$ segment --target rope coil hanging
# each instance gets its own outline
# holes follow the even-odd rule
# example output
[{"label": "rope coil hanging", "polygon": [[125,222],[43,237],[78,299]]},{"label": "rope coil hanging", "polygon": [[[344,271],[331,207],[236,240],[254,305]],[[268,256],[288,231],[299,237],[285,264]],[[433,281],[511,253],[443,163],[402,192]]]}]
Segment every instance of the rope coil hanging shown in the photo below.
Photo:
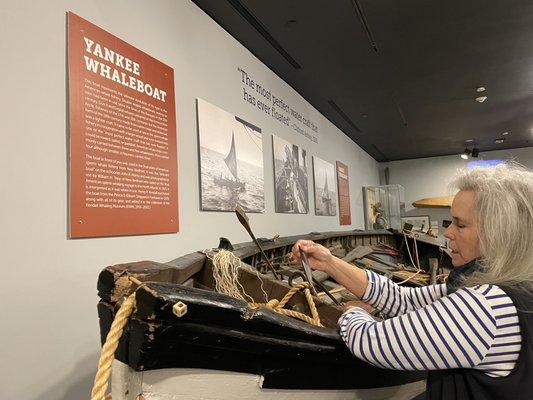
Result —
[{"label": "rope coil hanging", "polygon": [[254,273],[261,284],[260,287],[266,302],[268,298],[263,286],[263,281],[258,271],[257,270],[253,270],[244,263],[230,251],[226,250],[220,250],[215,254],[213,255],[206,251],[206,256],[212,261],[213,271],[213,278],[215,282],[215,291],[228,295],[234,298],[249,302],[253,302],[254,300],[245,290],[239,281],[239,272],[242,268]]}]

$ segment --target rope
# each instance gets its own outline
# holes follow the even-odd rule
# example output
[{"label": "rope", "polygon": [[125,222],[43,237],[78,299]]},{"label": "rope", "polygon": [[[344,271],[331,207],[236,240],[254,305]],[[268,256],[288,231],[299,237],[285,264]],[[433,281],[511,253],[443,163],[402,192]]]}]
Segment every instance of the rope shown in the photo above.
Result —
[{"label": "rope", "polygon": [[[310,284],[306,282],[294,285],[285,295],[281,301],[273,299],[266,303],[249,303],[250,308],[268,308],[280,314],[288,316],[302,320],[312,325],[323,327],[320,320],[317,309],[309,289]],[[292,310],[285,309],[283,308],[294,295],[303,290],[312,316],[312,318],[302,313]]]},{"label": "rope", "polygon": [[[263,287],[263,282],[256,270],[255,272],[261,283],[261,287],[266,303],[255,303],[250,295],[248,295],[241,284],[238,279],[238,273],[240,268],[245,268],[246,264],[242,263],[240,259],[231,252],[226,250],[220,250],[213,256],[207,255],[212,260],[213,268],[213,275],[215,282],[215,290],[241,300],[249,301],[249,306],[253,308],[269,308],[281,314],[302,320],[310,324],[317,326],[322,326],[316,307],[307,283],[301,283],[294,286],[287,292],[282,300],[273,299],[268,302],[268,297]],[[292,297],[292,296],[302,290],[306,298],[312,317],[293,310],[283,309],[286,304]]]},{"label": "rope", "polygon": [[244,127],[246,132],[249,136],[251,140],[258,149],[262,152],[262,147],[259,146],[255,141],[251,135],[257,135],[254,133],[251,134],[250,131],[256,132],[243,123],[243,127]]},{"label": "rope", "polygon": [[[211,259],[213,266],[213,276],[215,283],[215,290],[220,293],[226,294],[234,298],[249,302],[253,302],[254,300],[251,296],[247,294],[244,288],[238,280],[240,268],[249,270],[243,262],[230,251],[226,250],[220,250],[213,256],[206,252],[207,257]],[[261,284],[260,288],[264,296],[265,301],[268,301],[268,296],[263,286],[263,282],[257,270],[253,270]]]},{"label": "rope", "polygon": [[419,274],[423,270],[421,270],[419,261],[417,243],[416,238],[419,234],[413,233],[414,248],[414,251],[417,263],[417,264],[414,263],[410,250],[409,245],[405,231],[403,231],[403,234],[409,257],[413,266],[417,268],[417,271],[412,275],[405,279],[400,282],[396,283],[399,285],[403,284],[409,281]]},{"label": "rope", "polygon": [[125,326],[135,307],[135,291],[123,302],[116,315],[106,338],[106,340],[102,348],[97,371],[94,381],[93,388],[91,394],[91,400],[105,400],[109,398],[105,393],[107,389],[113,359]]},{"label": "rope", "polygon": [[128,279],[138,286],[134,292],[125,299],[116,314],[109,331],[104,344],[101,349],[101,353],[91,393],[91,400],[112,400],[111,394],[105,395],[107,388],[114,356],[124,329],[135,307],[136,297],[136,291],[146,284],[146,282],[142,282],[133,276],[129,276]]}]

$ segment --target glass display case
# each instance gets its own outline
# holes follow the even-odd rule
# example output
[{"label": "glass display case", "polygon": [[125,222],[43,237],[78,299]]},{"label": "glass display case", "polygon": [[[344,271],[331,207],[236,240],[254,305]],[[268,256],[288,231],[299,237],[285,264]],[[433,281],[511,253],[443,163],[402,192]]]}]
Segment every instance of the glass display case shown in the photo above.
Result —
[{"label": "glass display case", "polygon": [[363,187],[363,198],[365,221],[365,230],[386,229],[401,229],[401,215],[405,208],[404,189],[402,185],[381,185],[379,186],[369,186]]}]

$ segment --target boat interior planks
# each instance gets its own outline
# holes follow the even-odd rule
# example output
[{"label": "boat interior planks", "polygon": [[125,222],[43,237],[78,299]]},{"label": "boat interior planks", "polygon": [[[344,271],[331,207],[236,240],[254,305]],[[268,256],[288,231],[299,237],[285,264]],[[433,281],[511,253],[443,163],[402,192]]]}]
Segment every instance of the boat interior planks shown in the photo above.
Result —
[{"label": "boat interior planks", "polygon": [[[336,323],[343,310],[325,298],[313,297],[324,328],[276,313],[272,309],[250,307],[249,303],[215,291],[212,260],[201,251],[178,258],[168,263],[145,261],[109,266],[100,273],[98,284],[101,340],[104,342],[116,312],[125,297],[136,290],[136,306],[123,334],[114,357],[137,371],[144,371],[171,368],[194,368],[242,372],[263,376],[262,388],[289,389],[360,389],[386,387],[406,384],[424,379],[426,373],[386,370],[374,367],[354,357],[343,343],[336,329]],[[342,249],[345,253],[358,246],[382,243],[395,247],[394,235],[386,231],[353,231],[310,234],[262,241],[266,256],[280,265],[298,239],[312,239],[330,248]],[[255,302],[265,302],[263,289],[270,298],[281,299],[291,288],[286,280],[275,280],[272,275],[257,273],[253,268],[261,269],[261,254],[253,243],[235,244],[233,253],[250,267],[239,269],[239,282]],[[287,304],[286,308],[309,314],[308,306],[303,293],[297,293]],[[187,304],[186,314],[178,318],[173,312],[173,306],[179,302]],[[129,278],[134,278],[142,282],[140,287]]]}]

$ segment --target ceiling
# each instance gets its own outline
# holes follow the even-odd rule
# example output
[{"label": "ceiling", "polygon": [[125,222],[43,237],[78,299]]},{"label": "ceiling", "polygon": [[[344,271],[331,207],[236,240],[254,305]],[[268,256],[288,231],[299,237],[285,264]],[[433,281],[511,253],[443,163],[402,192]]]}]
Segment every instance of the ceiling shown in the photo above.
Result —
[{"label": "ceiling", "polygon": [[[466,139],[472,139],[479,152],[532,146],[533,137],[533,2],[529,0],[449,0],[444,2],[418,0],[192,0],[202,9],[355,142],[379,162],[462,153]],[[501,145],[493,141],[509,131]],[[479,96],[489,97],[482,104],[473,100]],[[487,89],[482,94],[475,91],[480,85]]]}]

